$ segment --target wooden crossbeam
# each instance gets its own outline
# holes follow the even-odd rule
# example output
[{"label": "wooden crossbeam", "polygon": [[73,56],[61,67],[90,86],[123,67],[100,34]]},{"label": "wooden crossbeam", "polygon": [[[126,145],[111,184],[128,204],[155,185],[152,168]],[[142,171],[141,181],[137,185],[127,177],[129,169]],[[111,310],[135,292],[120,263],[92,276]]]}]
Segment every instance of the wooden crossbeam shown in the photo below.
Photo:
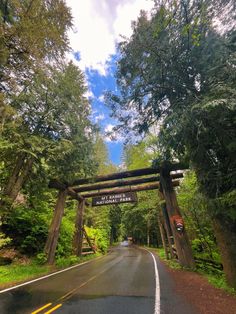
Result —
[{"label": "wooden crossbeam", "polygon": [[[123,188],[118,188],[108,189],[98,192],[94,192],[83,194],[80,195],[84,198],[88,198],[100,196],[110,194],[108,195],[117,194],[128,192],[135,192],[142,191],[159,189],[160,185],[159,181],[155,183],[148,184],[137,186],[131,186]],[[179,181],[173,181],[173,186],[179,186]]]},{"label": "wooden crossbeam", "polygon": [[[119,179],[123,179],[133,177],[148,175],[152,175],[155,174],[160,173],[161,168],[160,166],[156,166],[156,167],[149,168],[145,168],[127,171],[101,176],[94,177],[82,179],[75,180],[73,183],[68,184],[68,186],[72,186],[72,187],[85,184],[94,183],[105,181],[109,181]],[[171,171],[183,170],[187,168],[186,164],[178,163],[172,163],[174,164],[169,163],[168,166],[168,170]]]},{"label": "wooden crossbeam", "polygon": [[150,168],[144,168],[142,169],[133,170],[122,172],[114,173],[107,175],[94,177],[81,179],[76,180],[71,184],[68,185],[75,187],[73,186],[75,186],[87,184],[92,183],[90,184],[105,181],[109,181],[113,180],[140,176],[157,174],[159,171],[158,169]]},{"label": "wooden crossbeam", "polygon": [[51,180],[49,183],[49,188],[54,188],[60,191],[62,191],[67,190],[67,194],[73,199],[80,201],[84,200],[83,199],[83,197],[76,192],[75,191],[73,188],[67,186],[67,185],[56,180]]},{"label": "wooden crossbeam", "polygon": [[[99,190],[107,188],[119,187],[124,186],[139,185],[139,184],[155,182],[159,181],[160,177],[158,176],[150,176],[152,177],[134,179],[128,180],[120,180],[112,182],[107,182],[98,184],[84,185],[80,187],[74,189],[75,192],[84,192],[96,190]],[[176,174],[171,174],[171,178],[174,179],[183,178],[183,173],[174,173]]]}]

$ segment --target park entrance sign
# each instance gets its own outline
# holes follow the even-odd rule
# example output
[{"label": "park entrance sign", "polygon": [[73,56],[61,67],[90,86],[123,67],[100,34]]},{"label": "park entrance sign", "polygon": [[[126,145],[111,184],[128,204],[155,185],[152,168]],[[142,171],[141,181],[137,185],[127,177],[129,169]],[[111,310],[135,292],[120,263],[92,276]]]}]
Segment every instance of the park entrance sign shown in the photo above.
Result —
[{"label": "park entrance sign", "polygon": [[99,206],[113,204],[124,203],[133,202],[137,202],[137,194],[134,192],[125,192],[127,193],[123,193],[106,195],[95,197],[92,198],[92,206]]},{"label": "park entrance sign", "polygon": [[[84,217],[85,206],[91,205],[88,200],[92,199],[92,206],[99,206],[130,202],[137,202],[136,192],[152,190],[158,190],[158,196],[161,208],[158,219],[164,248],[165,248],[167,258],[170,251],[171,258],[175,256],[172,248],[174,243],[176,249],[180,265],[187,267],[194,267],[195,264],[184,224],[178,204],[174,187],[179,185],[179,181],[174,180],[184,177],[181,171],[186,169],[186,165],[178,163],[163,162],[159,165],[155,164],[150,168],[137,169],[88,178],[78,178],[69,183],[64,181],[50,180],[49,187],[59,190],[58,197],[54,211],[53,219],[50,226],[48,237],[45,247],[45,253],[47,257],[47,261],[50,265],[54,263],[56,249],[59,236],[59,232],[67,197],[77,200],[78,204],[75,221],[75,231],[73,241],[73,251],[75,255],[82,256],[84,221]],[[94,249],[91,242],[90,248],[94,251]]]}]

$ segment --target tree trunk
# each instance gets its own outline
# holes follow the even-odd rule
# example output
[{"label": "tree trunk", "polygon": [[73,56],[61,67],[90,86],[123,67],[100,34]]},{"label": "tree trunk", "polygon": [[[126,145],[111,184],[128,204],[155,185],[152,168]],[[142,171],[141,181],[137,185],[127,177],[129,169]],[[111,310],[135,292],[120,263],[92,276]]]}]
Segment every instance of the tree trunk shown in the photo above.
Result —
[{"label": "tree trunk", "polygon": [[219,214],[213,218],[213,225],[217,241],[220,251],[222,259],[223,268],[225,273],[228,284],[236,290],[236,222],[223,215]]},{"label": "tree trunk", "polygon": [[16,182],[20,172],[23,166],[25,161],[26,155],[27,154],[23,153],[19,155],[16,161],[16,164],[13,170],[11,175],[8,180],[7,184],[4,190],[4,194],[7,195],[9,195],[12,189]]},{"label": "tree trunk", "polygon": [[48,236],[45,247],[45,253],[47,257],[47,263],[49,264],[53,264],[54,262],[56,249],[58,241],[60,228],[62,219],[64,212],[65,203],[67,194],[67,190],[63,190],[65,191],[59,191],[58,196],[57,202],[55,207],[54,214],[49,230]]},{"label": "tree trunk", "polygon": [[32,168],[34,160],[32,157],[28,159],[24,165],[22,170],[21,170],[20,174],[17,179],[14,186],[13,187],[11,191],[8,195],[10,199],[14,202],[19,193],[27,179],[30,171]]},{"label": "tree trunk", "polygon": [[[179,209],[175,192],[173,188],[170,173],[168,169],[162,168],[160,173],[161,185],[165,199],[168,213],[170,220],[171,227],[175,242],[179,263],[183,266],[192,268],[196,266],[195,265],[191,248],[185,228],[183,220]],[[178,231],[178,227],[180,224],[183,228]]]},{"label": "tree trunk", "polygon": [[85,200],[82,200],[78,202],[78,206],[75,225],[75,230],[73,242],[73,251],[75,255],[80,256],[82,252],[83,236],[83,219],[85,204]]},{"label": "tree trunk", "polygon": [[22,187],[26,180],[29,173],[32,168],[34,160],[34,158],[30,156],[27,160],[25,154],[21,154],[18,158],[15,166],[13,170],[12,174],[9,179],[5,189],[3,193],[5,195],[13,202],[14,202]]}]

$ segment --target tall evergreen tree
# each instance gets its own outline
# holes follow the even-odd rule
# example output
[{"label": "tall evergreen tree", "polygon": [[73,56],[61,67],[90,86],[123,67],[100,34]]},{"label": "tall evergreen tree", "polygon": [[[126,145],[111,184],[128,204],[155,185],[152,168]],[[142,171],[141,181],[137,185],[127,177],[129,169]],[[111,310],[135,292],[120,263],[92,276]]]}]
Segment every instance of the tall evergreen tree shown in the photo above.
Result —
[{"label": "tall evergreen tree", "polygon": [[[229,1],[225,7],[225,1],[181,1],[156,1],[156,5],[150,19],[146,13],[142,12],[137,22],[133,22],[133,33],[130,39],[126,39],[119,46],[120,56],[117,73],[117,82],[120,88],[120,95],[108,94],[107,98],[115,116],[119,118],[124,131],[130,127],[138,133],[147,132],[153,123],[159,122],[160,126],[159,141],[160,148],[165,159],[189,159],[195,168],[201,188],[207,196],[221,204],[218,208],[212,211],[215,222],[215,229],[223,260],[224,267],[228,281],[232,286],[236,287],[236,228],[235,203],[233,206],[232,197],[235,201],[235,157],[235,114],[236,110],[235,93],[235,22],[234,1]],[[222,198],[229,201],[222,202]],[[227,205],[231,210],[226,209]]]}]

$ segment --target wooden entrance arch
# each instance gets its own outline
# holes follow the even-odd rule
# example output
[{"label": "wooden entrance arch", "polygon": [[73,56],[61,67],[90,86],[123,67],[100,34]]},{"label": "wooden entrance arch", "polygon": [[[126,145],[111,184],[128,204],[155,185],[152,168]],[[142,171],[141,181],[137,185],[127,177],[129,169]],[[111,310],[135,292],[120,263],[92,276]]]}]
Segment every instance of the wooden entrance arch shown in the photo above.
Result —
[{"label": "wooden entrance arch", "polygon": [[50,180],[49,187],[59,190],[58,199],[55,208],[54,214],[50,228],[48,238],[45,247],[45,251],[48,263],[51,264],[54,262],[55,253],[58,240],[60,227],[65,205],[67,195],[78,201],[78,207],[75,225],[75,233],[73,243],[74,253],[80,256],[82,249],[83,213],[87,204],[89,198],[105,195],[114,195],[127,192],[136,192],[150,190],[158,190],[159,195],[163,201],[162,204],[162,213],[160,218],[161,224],[161,232],[163,240],[163,245],[165,245],[164,233],[166,233],[169,244],[170,252],[171,256],[173,256],[171,236],[174,240],[179,262],[183,266],[190,267],[194,267],[194,260],[182,217],[178,205],[174,187],[180,185],[178,179],[184,177],[181,171],[187,168],[179,163],[173,164],[164,162],[161,166],[134,170],[115,173],[107,175],[88,178],[78,179],[71,183],[63,183],[56,180]]}]

